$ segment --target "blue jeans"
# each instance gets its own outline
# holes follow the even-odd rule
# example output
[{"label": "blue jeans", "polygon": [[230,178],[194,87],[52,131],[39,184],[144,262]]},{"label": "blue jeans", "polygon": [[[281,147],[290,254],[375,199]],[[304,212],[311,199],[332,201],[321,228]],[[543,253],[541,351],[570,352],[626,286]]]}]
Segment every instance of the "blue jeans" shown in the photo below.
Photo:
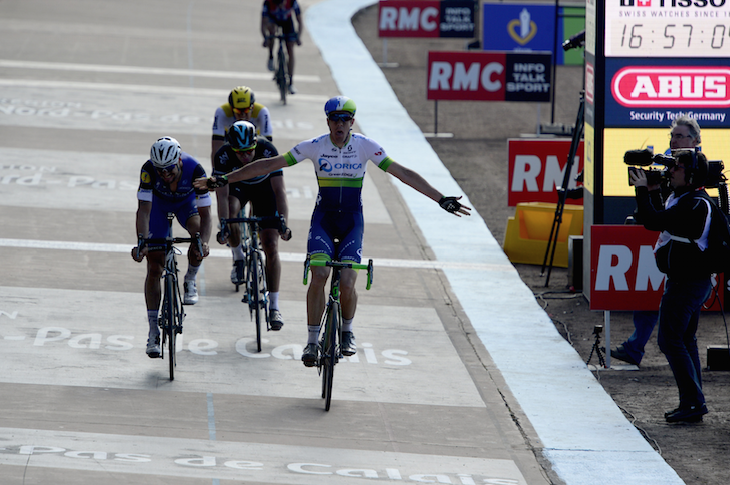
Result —
[{"label": "blue jeans", "polygon": [[625,351],[635,362],[640,363],[645,352],[645,345],[649,340],[657,323],[659,315],[657,311],[633,311],[633,321],[635,329],[634,333],[622,344]]},{"label": "blue jeans", "polygon": [[678,387],[681,408],[705,405],[705,398],[702,390],[701,367],[696,339],[696,333],[702,306],[709,296],[712,288],[709,277],[705,279],[685,281],[677,281],[667,278],[660,306],[658,342],[660,350],[664,353],[673,372]]}]

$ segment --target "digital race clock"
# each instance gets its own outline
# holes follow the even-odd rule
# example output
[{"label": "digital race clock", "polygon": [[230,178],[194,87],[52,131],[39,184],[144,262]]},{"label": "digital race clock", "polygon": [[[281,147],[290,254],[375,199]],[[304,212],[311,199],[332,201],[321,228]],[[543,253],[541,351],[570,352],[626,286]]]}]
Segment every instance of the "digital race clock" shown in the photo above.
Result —
[{"label": "digital race clock", "polygon": [[606,16],[605,47],[606,57],[690,57],[705,58],[709,57],[730,58],[730,0],[606,0]]}]

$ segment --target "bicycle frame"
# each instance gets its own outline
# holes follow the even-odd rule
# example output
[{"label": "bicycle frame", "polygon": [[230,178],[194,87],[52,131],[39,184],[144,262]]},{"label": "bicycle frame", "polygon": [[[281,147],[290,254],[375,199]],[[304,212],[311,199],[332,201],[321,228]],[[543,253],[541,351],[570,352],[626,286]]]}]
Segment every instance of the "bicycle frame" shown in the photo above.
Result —
[{"label": "bicycle frame", "polygon": [[[178,243],[195,243],[200,254],[202,254],[202,244],[199,233],[192,238],[178,238],[172,236],[172,222],[175,216],[171,213],[167,214],[168,221],[168,236],[164,239],[165,257],[162,279],[164,280],[163,297],[158,323],[161,331],[161,349],[160,358],[164,358],[165,346],[168,345],[168,356],[170,380],[174,380],[174,373],[176,365],[176,352],[175,347],[177,335],[182,333],[183,329],[182,323],[186,315],[183,309],[178,277],[178,269],[176,255],[180,250],[174,246]],[[146,239],[145,243],[155,242],[155,245],[162,240]]]},{"label": "bicycle frame", "polygon": [[274,79],[278,86],[282,103],[286,105],[286,98],[288,87],[288,58],[285,46],[286,41],[281,28],[277,26],[276,33],[272,38],[273,39],[278,40],[278,47],[276,57],[276,67],[274,73]]},{"label": "bicycle frame", "polygon": [[246,251],[246,274],[245,278],[246,288],[242,302],[247,303],[249,308],[250,318],[255,321],[256,331],[257,351],[261,353],[261,314],[263,310],[266,331],[270,331],[268,289],[265,268],[265,256],[261,247],[259,239],[260,223],[267,220],[280,219],[270,216],[264,217],[244,217],[221,219],[221,231],[225,233],[227,225],[238,223],[243,224],[248,227],[248,240],[244,243],[243,234],[247,231],[242,230],[242,244],[248,244]]},{"label": "bicycle frame", "polygon": [[343,357],[340,344],[342,335],[342,319],[339,287],[341,276],[341,270],[345,268],[367,270],[367,278],[366,289],[370,290],[372,282],[373,268],[373,262],[370,258],[368,265],[350,262],[311,260],[311,255],[308,255],[305,264],[303,283],[306,285],[310,266],[331,267],[332,271],[328,300],[322,320],[319,339],[321,350],[320,356],[316,363],[322,378],[322,396],[325,400],[325,410],[329,411],[331,403],[334,368],[339,359]]}]

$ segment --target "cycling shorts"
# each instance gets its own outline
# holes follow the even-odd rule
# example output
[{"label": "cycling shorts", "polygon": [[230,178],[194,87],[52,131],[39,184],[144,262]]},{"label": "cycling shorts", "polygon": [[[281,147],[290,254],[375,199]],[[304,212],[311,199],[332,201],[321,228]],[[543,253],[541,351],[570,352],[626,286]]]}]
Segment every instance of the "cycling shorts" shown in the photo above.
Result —
[{"label": "cycling shorts", "polygon": [[270,18],[271,22],[281,27],[282,29],[282,33],[286,42],[296,42],[298,37],[294,25],[293,18],[289,17],[288,19],[282,21]]},{"label": "cycling shorts", "polygon": [[188,220],[192,217],[198,215],[198,211],[195,193],[191,193],[188,197],[180,201],[172,202],[162,200],[158,197],[154,197],[152,202],[149,225],[149,239],[156,239],[154,243],[148,244],[148,251],[161,251],[165,250],[165,245],[158,242],[169,236],[169,227],[167,218],[167,214],[172,212],[183,227],[187,227]]},{"label": "cycling shorts", "polygon": [[[316,210],[313,215],[308,240],[308,253],[316,260],[336,260],[360,263],[362,258],[362,246],[364,231],[364,221],[362,212],[326,211],[320,211]],[[335,239],[339,240],[338,254],[335,254]]]},{"label": "cycling shorts", "polygon": [[[268,217],[266,216],[278,217],[277,203],[275,195],[269,179],[257,184],[245,184],[237,183],[229,185],[229,195],[237,198],[240,202],[243,208],[248,201],[252,204],[254,217]],[[279,219],[263,221],[258,225],[263,229],[270,228],[279,229]]]}]

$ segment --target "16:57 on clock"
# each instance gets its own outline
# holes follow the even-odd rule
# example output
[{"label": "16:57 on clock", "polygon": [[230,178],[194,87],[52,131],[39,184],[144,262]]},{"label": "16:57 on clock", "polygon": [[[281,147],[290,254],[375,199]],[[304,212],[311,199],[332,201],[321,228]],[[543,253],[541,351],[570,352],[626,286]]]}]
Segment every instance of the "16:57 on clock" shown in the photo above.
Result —
[{"label": "16:57 on clock", "polygon": [[611,28],[606,30],[606,57],[715,57],[726,58],[730,57],[730,18],[663,18],[659,19],[644,18],[640,19],[611,19]]}]

